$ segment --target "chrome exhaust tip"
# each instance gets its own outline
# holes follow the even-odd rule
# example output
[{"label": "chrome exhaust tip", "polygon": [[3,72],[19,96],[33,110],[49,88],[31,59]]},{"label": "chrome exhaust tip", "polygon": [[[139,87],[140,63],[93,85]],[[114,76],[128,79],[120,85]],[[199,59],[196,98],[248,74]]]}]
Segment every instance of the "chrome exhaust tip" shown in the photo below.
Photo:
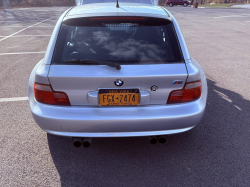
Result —
[{"label": "chrome exhaust tip", "polygon": [[149,140],[151,144],[156,144],[157,142],[157,138],[155,137],[150,137]]},{"label": "chrome exhaust tip", "polygon": [[93,139],[89,138],[83,138],[83,144],[82,142],[83,146],[83,147],[87,148],[90,147],[91,143],[91,140]]},{"label": "chrome exhaust tip", "polygon": [[73,138],[74,142],[75,143],[73,143],[75,147],[80,147],[82,143],[82,138]]},{"label": "chrome exhaust tip", "polygon": [[158,136],[158,139],[159,143],[163,144],[166,143],[166,136]]}]

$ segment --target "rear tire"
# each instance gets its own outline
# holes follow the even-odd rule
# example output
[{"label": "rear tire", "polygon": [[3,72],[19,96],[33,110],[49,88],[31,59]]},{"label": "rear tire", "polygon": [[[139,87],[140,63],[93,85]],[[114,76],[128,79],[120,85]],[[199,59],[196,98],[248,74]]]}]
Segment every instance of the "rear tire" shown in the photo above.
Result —
[{"label": "rear tire", "polygon": [[187,5],[187,3],[184,3],[184,7],[188,6]]},{"label": "rear tire", "polygon": [[173,3],[170,3],[169,6],[172,7],[173,7]]}]

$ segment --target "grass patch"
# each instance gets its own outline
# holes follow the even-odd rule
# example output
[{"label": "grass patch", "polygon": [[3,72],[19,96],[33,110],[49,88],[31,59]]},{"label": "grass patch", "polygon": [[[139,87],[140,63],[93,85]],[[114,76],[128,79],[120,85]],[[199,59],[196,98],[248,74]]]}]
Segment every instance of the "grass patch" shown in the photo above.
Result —
[{"label": "grass patch", "polygon": [[204,5],[199,5],[199,7],[214,8],[239,8],[237,7],[232,7],[232,5],[238,5],[235,3],[224,3],[226,4],[222,3],[224,4],[218,4]]}]

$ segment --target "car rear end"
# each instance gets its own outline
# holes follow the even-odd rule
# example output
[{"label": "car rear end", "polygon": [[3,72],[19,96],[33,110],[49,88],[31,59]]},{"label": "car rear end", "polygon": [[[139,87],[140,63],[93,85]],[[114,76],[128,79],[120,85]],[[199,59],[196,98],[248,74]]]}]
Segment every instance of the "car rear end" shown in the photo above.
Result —
[{"label": "car rear end", "polygon": [[[83,16],[63,18],[53,52],[50,65],[42,60],[34,69],[29,80],[29,97],[32,114],[37,124],[45,131],[52,134],[71,137],[122,137],[163,135],[184,132],[191,129],[199,123],[203,116],[205,110],[207,93],[206,80],[204,73],[198,64],[194,61],[185,59],[182,41],[177,32],[178,29],[166,13],[166,18],[148,16],[133,16],[129,14],[125,16]],[[87,60],[116,63],[122,66],[120,70],[104,64],[96,65],[87,62]]]}]

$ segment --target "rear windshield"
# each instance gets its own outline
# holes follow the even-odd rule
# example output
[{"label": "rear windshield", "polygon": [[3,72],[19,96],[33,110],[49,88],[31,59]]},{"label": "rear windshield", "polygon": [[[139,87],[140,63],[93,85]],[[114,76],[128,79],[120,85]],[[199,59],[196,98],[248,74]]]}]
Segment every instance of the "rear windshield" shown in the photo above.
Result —
[{"label": "rear windshield", "polygon": [[130,17],[103,17],[101,18],[92,18],[70,19],[63,22],[57,41],[53,57],[52,64],[69,64],[69,62],[64,62],[76,59],[85,60],[91,60],[115,62],[121,64],[153,64],[176,63],[184,62],[183,59],[172,22],[165,19],[142,18],[138,17],[134,18]]}]

